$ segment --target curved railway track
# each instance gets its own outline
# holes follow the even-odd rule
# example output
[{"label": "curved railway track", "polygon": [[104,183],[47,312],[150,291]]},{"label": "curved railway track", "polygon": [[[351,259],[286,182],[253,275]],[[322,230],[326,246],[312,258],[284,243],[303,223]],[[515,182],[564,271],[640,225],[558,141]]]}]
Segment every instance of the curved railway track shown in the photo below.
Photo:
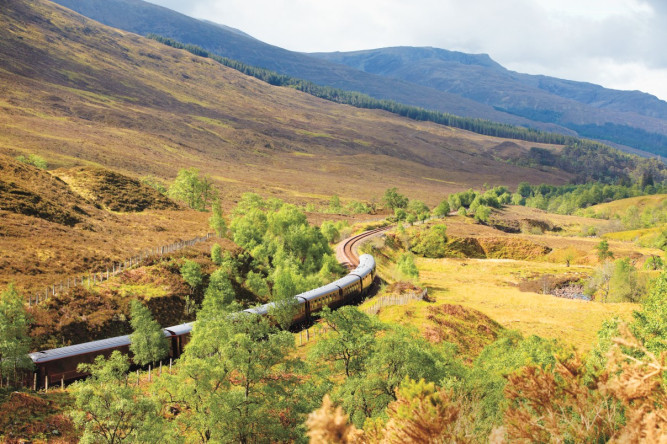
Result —
[{"label": "curved railway track", "polygon": [[336,252],[339,262],[344,265],[349,269],[352,269],[358,265],[359,265],[359,258],[356,253],[356,249],[360,244],[368,239],[392,228],[393,226],[389,225],[364,232],[355,236],[350,237],[342,241],[338,244]]}]

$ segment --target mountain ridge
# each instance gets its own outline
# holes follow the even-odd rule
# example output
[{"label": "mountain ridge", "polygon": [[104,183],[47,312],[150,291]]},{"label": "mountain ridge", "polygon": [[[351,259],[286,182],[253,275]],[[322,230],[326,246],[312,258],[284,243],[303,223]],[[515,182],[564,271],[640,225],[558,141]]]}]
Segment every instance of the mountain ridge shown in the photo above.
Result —
[{"label": "mountain ridge", "polygon": [[[646,105],[647,95],[636,94],[604,89],[592,92],[588,86],[582,91],[572,91],[573,85],[580,87],[587,84],[541,76],[523,78],[528,74],[513,73],[503,68],[489,57],[460,53],[459,59],[485,59],[495,76],[486,78],[485,82],[470,85],[469,79],[479,77],[474,68],[481,65],[463,64],[466,69],[451,83],[441,76],[415,78],[414,73],[391,77],[355,69],[329,57],[292,52],[260,41],[238,30],[230,31],[223,25],[213,25],[140,0],[56,0],[56,2],[108,25],[144,35],[151,33],[174,39],[183,43],[197,45],[215,54],[326,86],[365,93],[375,98],[392,100],[405,104],[467,117],[481,118],[507,124],[527,126],[538,129],[610,141],[620,148],[628,147],[663,155],[667,152],[667,122],[660,117],[665,115],[663,102]],[[614,124],[614,138],[606,137],[605,124]],[[520,86],[515,98],[497,93],[509,91]],[[654,136],[648,136],[643,132],[665,136],[656,145]],[[582,94],[591,98],[587,104],[576,100]],[[550,92],[530,84],[541,81]],[[412,68],[424,69],[422,63],[413,63]],[[553,95],[554,89],[569,97]],[[645,116],[636,110],[644,110]]]}]

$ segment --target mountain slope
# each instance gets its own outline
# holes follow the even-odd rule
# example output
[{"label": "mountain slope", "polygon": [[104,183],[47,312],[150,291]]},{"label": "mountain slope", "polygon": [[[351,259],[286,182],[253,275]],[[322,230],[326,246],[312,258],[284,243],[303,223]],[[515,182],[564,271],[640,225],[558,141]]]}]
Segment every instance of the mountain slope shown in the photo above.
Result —
[{"label": "mountain slope", "polygon": [[402,81],[385,78],[347,67],[342,64],[332,63],[264,43],[232,28],[192,18],[168,9],[139,0],[55,0],[55,2],[109,26],[144,35],[152,33],[171,38],[181,42],[197,45],[215,54],[281,73],[311,81],[318,84],[364,93],[379,99],[390,99],[402,103],[469,117],[477,117],[504,123],[520,125],[531,125],[537,128],[557,131],[568,134],[573,132],[545,123],[533,122],[525,118],[496,110],[490,106],[436,89]]},{"label": "mountain slope", "polygon": [[[46,158],[54,167],[84,165],[106,166],[134,176],[150,174],[171,180],[180,168],[194,166],[207,173],[223,188],[224,195],[234,197],[250,188],[294,199],[314,198],[327,199],[332,193],[368,199],[383,192],[389,181],[415,196],[434,202],[449,189],[460,189],[485,182],[515,184],[521,181],[561,183],[573,176],[552,168],[545,171],[517,167],[495,159],[494,147],[504,141],[436,125],[411,121],[384,112],[361,110],[328,102],[291,89],[270,86],[214,62],[129,33],[108,28],[48,1],[11,2],[0,10],[0,26],[8,31],[0,35],[0,123],[8,129],[0,134],[0,146],[14,155],[35,152]],[[538,145],[517,142],[519,151]]]},{"label": "mountain slope", "polygon": [[418,84],[465,97],[510,113],[534,120],[553,123],[575,130],[582,135],[628,145],[663,155],[667,155],[667,137],[650,137],[651,133],[667,136],[667,103],[651,95],[637,91],[620,91],[608,89],[589,83],[569,81],[551,77],[522,74],[507,70],[484,54],[475,55],[432,48],[395,47],[353,52],[317,53],[313,55],[322,59],[343,64],[370,73]]},{"label": "mountain slope", "polygon": [[193,19],[170,10],[138,0],[55,0],[61,4],[108,25],[142,34],[155,33],[183,42],[197,45],[216,54],[324,85],[362,92],[374,97],[469,117],[475,117],[608,141],[621,147],[630,147],[663,155],[667,154],[667,140],[666,103],[644,93],[609,90],[595,85],[540,76],[532,76],[510,72],[487,57],[428,48],[390,48],[349,53],[315,54],[311,57],[266,44],[231,28]]}]

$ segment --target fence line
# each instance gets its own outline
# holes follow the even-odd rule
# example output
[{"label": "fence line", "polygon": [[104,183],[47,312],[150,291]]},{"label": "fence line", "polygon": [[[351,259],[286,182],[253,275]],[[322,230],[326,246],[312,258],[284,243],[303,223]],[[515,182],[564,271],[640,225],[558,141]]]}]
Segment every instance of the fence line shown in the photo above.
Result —
[{"label": "fence line", "polygon": [[44,290],[33,294],[28,294],[28,305],[38,304],[43,301],[64,291],[77,286],[86,286],[90,288],[95,285],[103,282],[123,272],[144,262],[151,257],[161,256],[167,254],[204,242],[213,237],[215,233],[208,233],[204,236],[195,238],[157,247],[153,247],[143,251],[138,255],[118,263],[112,263],[111,267],[107,267],[106,271],[90,272],[86,274],[73,277],[63,281],[46,286]]},{"label": "fence line", "polygon": [[[375,315],[379,312],[381,308],[392,305],[404,305],[414,300],[422,300],[426,298],[428,294],[427,289],[425,289],[419,293],[408,293],[400,295],[392,295],[380,297],[376,300],[372,306],[361,311],[369,315]],[[327,325],[318,323],[293,334],[298,344],[297,346],[301,346],[313,339],[319,336],[326,334],[328,330]]]},{"label": "fence line", "polygon": [[384,306],[405,305],[414,300],[425,300],[429,292],[425,289],[419,293],[409,293],[397,295],[388,295],[377,298],[370,307],[364,309],[363,312],[370,315],[376,315]]}]

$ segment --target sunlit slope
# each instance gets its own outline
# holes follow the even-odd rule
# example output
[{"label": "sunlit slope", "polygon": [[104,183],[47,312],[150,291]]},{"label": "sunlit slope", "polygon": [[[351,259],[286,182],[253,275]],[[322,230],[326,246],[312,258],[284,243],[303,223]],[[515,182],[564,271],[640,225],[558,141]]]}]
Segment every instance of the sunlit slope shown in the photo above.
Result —
[{"label": "sunlit slope", "polygon": [[[0,148],[10,155],[38,152],[55,167],[91,164],[109,167],[134,176],[150,174],[172,179],[180,167],[194,166],[203,169],[232,196],[249,189],[294,198],[325,198],[333,193],[367,199],[382,192],[390,183],[415,196],[425,198],[456,189],[487,183],[515,184],[521,181],[561,183],[569,176],[556,170],[547,173],[494,161],[493,148],[504,141],[436,125],[418,123],[381,112],[361,110],[324,101],[286,88],[273,87],[206,60],[129,33],[108,28],[47,1],[6,2],[0,12],[0,89],[0,126]],[[524,151],[537,144],[516,142]]]}]

